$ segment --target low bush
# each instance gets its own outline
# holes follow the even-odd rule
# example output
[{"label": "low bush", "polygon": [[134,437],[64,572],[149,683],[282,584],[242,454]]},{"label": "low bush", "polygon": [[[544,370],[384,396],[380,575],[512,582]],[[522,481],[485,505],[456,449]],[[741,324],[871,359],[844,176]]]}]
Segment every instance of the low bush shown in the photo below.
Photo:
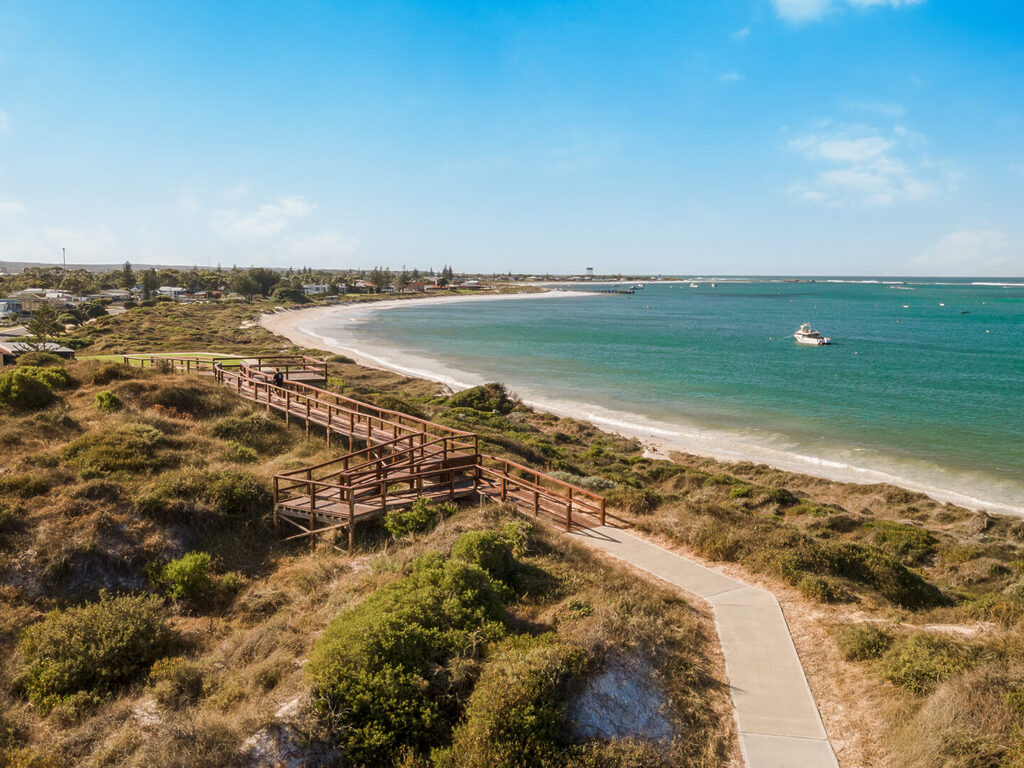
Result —
[{"label": "low bush", "polygon": [[880,658],[892,644],[893,636],[873,623],[861,623],[844,627],[840,632],[837,639],[837,644],[844,659],[848,661],[862,661]]},{"label": "low bush", "polygon": [[709,476],[705,479],[703,484],[706,486],[730,486],[735,484],[739,481],[734,477],[725,473],[718,473]]},{"label": "low bush", "polygon": [[106,385],[115,380],[126,380],[135,378],[136,374],[136,370],[122,363],[107,362],[102,364],[94,370],[91,376],[91,382],[96,385],[102,386]]},{"label": "low bush", "polygon": [[201,666],[183,657],[177,656],[157,660],[150,669],[149,678],[153,686],[154,697],[165,707],[178,707],[193,703],[202,695],[204,686],[204,675]]},{"label": "low bush", "polygon": [[617,484],[613,481],[603,477],[578,475],[573,473],[561,471],[551,472],[551,476],[564,482],[598,493],[616,488]]},{"label": "low bush", "polygon": [[405,510],[393,510],[387,513],[384,519],[384,525],[389,534],[396,539],[406,535],[425,532],[433,528],[442,519],[455,513],[457,509],[455,505],[447,502],[436,503],[425,497],[418,497],[409,508]]},{"label": "low bush", "polygon": [[922,695],[931,692],[937,684],[969,668],[975,663],[977,655],[974,650],[950,638],[918,632],[894,644],[880,661],[879,670],[882,677],[916,694]]},{"label": "low bush", "polygon": [[626,486],[620,486],[606,495],[607,502],[612,506],[632,515],[646,515],[652,513],[662,502],[661,496],[656,492],[648,488],[637,488]]},{"label": "low bush", "polygon": [[44,713],[63,700],[82,694],[102,697],[145,673],[157,659],[165,655],[172,641],[173,635],[163,616],[161,599],[153,595],[130,595],[114,596],[102,591],[99,601],[49,613],[44,620],[26,629],[20,641],[20,649],[25,658],[23,683],[29,699]]},{"label": "low bush", "polygon": [[29,474],[0,477],[0,494],[13,494],[25,499],[31,498],[45,494],[51,489],[51,484],[48,479]]},{"label": "low bush", "polygon": [[98,410],[104,413],[111,413],[120,410],[123,406],[121,399],[114,393],[108,390],[102,390],[96,394],[94,402]]},{"label": "low bush", "polygon": [[273,453],[284,448],[289,438],[287,431],[278,421],[262,413],[249,412],[244,414],[222,417],[211,425],[210,432],[214,437],[235,442],[254,450],[266,453]]},{"label": "low bush", "polygon": [[711,521],[707,521],[692,528],[688,537],[689,544],[700,555],[714,560],[727,561],[737,560],[742,550],[742,544],[735,534],[726,527]]},{"label": "low bush", "polygon": [[514,409],[517,403],[500,383],[488,383],[456,393],[448,398],[447,406],[457,408],[466,408],[487,413],[496,412],[502,414],[508,414]]},{"label": "low bush", "polygon": [[429,415],[420,408],[412,404],[400,397],[391,393],[382,393],[371,396],[373,404],[383,409],[397,412],[421,419],[428,419]]},{"label": "low bush", "polygon": [[306,669],[312,681],[313,707],[330,737],[343,748],[352,765],[392,765],[402,749],[422,754],[444,742],[458,717],[467,687],[454,672],[459,660],[477,658],[489,643],[505,635],[504,608],[488,575],[479,568],[434,554],[417,559],[406,577],[382,587],[359,606],[338,616],[317,641]]},{"label": "low bush", "polygon": [[453,560],[464,562],[482,569],[492,578],[507,585],[515,575],[516,564],[510,543],[500,534],[494,531],[470,531],[460,535],[452,547],[451,556]]},{"label": "low bush", "polygon": [[874,520],[865,524],[865,529],[871,530],[873,543],[908,565],[920,563],[936,551],[938,540],[926,530],[920,527],[883,520]]},{"label": "low bush", "polygon": [[193,552],[166,563],[151,565],[147,574],[154,587],[161,590],[170,598],[196,602],[207,596],[215,585],[210,576],[211,556],[205,552]]},{"label": "low bush", "polygon": [[257,452],[253,449],[234,440],[229,440],[227,443],[224,456],[226,460],[242,463],[248,463],[255,462],[258,457]]},{"label": "low bush", "polygon": [[796,584],[797,588],[805,598],[823,603],[837,603],[848,602],[852,597],[851,593],[841,584],[832,577],[806,574]]},{"label": "low bush", "polygon": [[51,387],[43,381],[26,370],[17,368],[0,373],[0,405],[7,406],[13,409],[25,411],[43,408],[51,404],[55,398]]},{"label": "low bush", "polygon": [[52,389],[66,389],[72,387],[75,383],[67,371],[63,366],[54,367],[27,365],[19,365],[11,372],[16,372],[34,377]]},{"label": "low bush", "polygon": [[765,502],[775,504],[782,508],[790,507],[799,503],[799,499],[791,492],[787,489],[783,488],[772,488],[767,491],[765,495]]},{"label": "low bush", "polygon": [[567,644],[551,632],[538,637],[518,636],[502,643],[489,660],[476,684],[467,706],[464,721],[454,732],[452,748],[437,755],[439,767],[462,768],[540,768],[566,765],[565,754],[569,741],[563,721],[565,712],[567,683],[582,675],[587,665],[587,653],[581,648]]},{"label": "low bush", "polygon": [[50,352],[33,350],[23,353],[16,358],[15,365],[20,366],[45,367],[64,367],[65,361],[57,355]]},{"label": "low bush", "polygon": [[162,432],[154,427],[140,423],[133,423],[87,434],[71,442],[62,449],[59,456],[84,479],[102,476],[121,471],[138,473],[152,471],[166,465],[167,460],[159,450],[166,442]]},{"label": "low bush", "polygon": [[165,385],[148,394],[143,399],[145,405],[152,407],[156,406],[178,414],[185,414],[192,417],[201,417],[224,411],[229,407],[224,401],[222,392],[213,392],[201,387],[182,385]]},{"label": "low bush", "polygon": [[217,517],[239,521],[249,521],[261,518],[270,508],[272,496],[261,480],[251,474],[234,470],[208,471],[190,467],[163,476],[151,490],[138,501],[138,508],[143,513],[157,518],[174,519],[191,513],[206,512]]}]

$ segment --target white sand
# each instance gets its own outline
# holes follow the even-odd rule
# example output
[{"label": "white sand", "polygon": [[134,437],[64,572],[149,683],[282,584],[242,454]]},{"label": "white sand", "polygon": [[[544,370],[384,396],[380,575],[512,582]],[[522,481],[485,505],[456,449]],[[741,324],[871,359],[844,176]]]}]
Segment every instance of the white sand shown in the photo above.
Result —
[{"label": "white sand", "polygon": [[[778,469],[836,481],[864,484],[887,483],[924,493],[942,502],[948,502],[970,508],[1024,517],[1024,506],[981,499],[969,494],[949,490],[882,471],[855,466],[845,462],[794,453],[782,445],[774,447],[752,442],[748,436],[720,431],[711,432],[694,425],[660,422],[635,414],[617,411],[592,404],[554,400],[517,388],[517,394],[530,406],[556,415],[590,422],[605,431],[640,440],[648,456],[663,458],[676,451],[732,462],[747,461],[766,464]],[[419,305],[422,300],[432,304],[519,300],[543,300],[547,298],[601,298],[601,294],[558,290],[539,293],[469,296],[429,297],[418,300],[389,300],[287,311],[263,315],[260,322],[265,328],[302,346],[343,354],[366,366],[439,382],[456,391],[487,382],[485,377],[456,369],[413,351],[360,347],[352,330],[378,312]],[[334,324],[329,337],[315,331],[317,322],[329,316]]]}]

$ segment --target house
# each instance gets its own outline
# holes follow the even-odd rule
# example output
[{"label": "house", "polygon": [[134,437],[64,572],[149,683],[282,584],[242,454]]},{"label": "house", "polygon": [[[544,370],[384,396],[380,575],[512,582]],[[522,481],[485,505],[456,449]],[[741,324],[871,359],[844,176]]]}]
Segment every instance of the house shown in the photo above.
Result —
[{"label": "house", "polygon": [[374,284],[364,280],[357,279],[354,284],[358,292],[365,293],[375,293],[377,289]]},{"label": "house", "polygon": [[0,318],[8,316],[20,317],[22,313],[22,302],[16,299],[9,299],[0,299]]},{"label": "house", "polygon": [[129,300],[133,298],[132,292],[124,289],[108,289],[98,293],[91,298],[100,299],[109,299],[115,302],[121,302]]},{"label": "house", "polygon": [[186,292],[186,288],[175,286],[162,286],[157,289],[158,296],[166,296],[177,300],[184,296]]},{"label": "house", "polygon": [[31,344],[19,341],[4,341],[0,346],[0,365],[12,365],[18,356],[26,352],[39,350],[54,354],[64,359],[73,359],[75,355],[73,350],[53,342],[46,342],[42,344]]},{"label": "house", "polygon": [[325,295],[328,293],[330,286],[326,284],[304,284],[302,288],[305,295]]},{"label": "house", "polygon": [[30,314],[49,302],[46,297],[47,289],[35,288],[27,288],[8,295],[7,300],[14,300],[19,301],[22,307],[21,312],[24,314]]}]

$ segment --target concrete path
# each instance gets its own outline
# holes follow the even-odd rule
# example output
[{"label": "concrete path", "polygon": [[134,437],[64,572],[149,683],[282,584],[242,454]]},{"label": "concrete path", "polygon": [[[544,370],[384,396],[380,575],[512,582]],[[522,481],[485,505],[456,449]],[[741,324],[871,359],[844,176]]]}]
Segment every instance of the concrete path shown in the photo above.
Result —
[{"label": "concrete path", "polygon": [[587,544],[610,554],[706,600],[712,605],[723,652],[736,716],[742,753],[748,768],[839,768],[826,734],[780,606],[772,593],[743,583],[641,539],[620,529],[604,526],[574,531],[574,535]]}]

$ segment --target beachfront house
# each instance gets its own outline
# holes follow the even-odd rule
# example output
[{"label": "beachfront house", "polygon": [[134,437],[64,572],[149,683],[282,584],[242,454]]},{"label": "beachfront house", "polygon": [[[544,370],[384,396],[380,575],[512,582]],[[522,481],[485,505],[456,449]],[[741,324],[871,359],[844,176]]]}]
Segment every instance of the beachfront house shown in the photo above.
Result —
[{"label": "beachfront house", "polygon": [[46,303],[57,309],[63,308],[69,304],[72,297],[70,293],[40,288],[28,288],[10,294],[6,299],[21,302],[21,314],[30,315]]},{"label": "beachfront house", "polygon": [[157,294],[160,296],[165,296],[177,300],[182,298],[186,293],[186,288],[175,286],[162,286],[157,289]]},{"label": "beachfront house", "polygon": [[304,294],[308,296],[313,295],[325,295],[329,292],[330,286],[327,284],[304,284],[302,287]]}]

